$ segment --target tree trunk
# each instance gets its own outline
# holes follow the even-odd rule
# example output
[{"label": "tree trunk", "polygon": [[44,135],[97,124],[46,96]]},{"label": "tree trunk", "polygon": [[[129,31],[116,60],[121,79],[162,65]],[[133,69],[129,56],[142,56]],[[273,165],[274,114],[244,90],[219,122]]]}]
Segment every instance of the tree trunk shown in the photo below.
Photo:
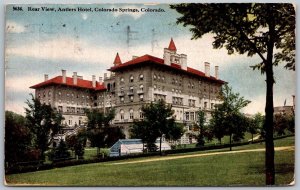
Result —
[{"label": "tree trunk", "polygon": [[275,183],[275,179],[274,158],[274,152],[273,131],[273,114],[274,110],[273,105],[273,82],[274,84],[273,75],[273,71],[272,64],[271,66],[267,66],[266,74],[267,82],[267,92],[266,99],[265,116],[266,114],[265,124],[266,136],[265,134],[266,150],[265,160],[266,176],[266,185],[274,185]]},{"label": "tree trunk", "polygon": [[161,144],[162,146],[162,135],[160,138],[160,155],[162,155]]},{"label": "tree trunk", "polygon": [[231,147],[232,141],[232,134],[230,134],[230,151],[232,151],[232,145]]},{"label": "tree trunk", "polygon": [[[266,80],[266,85],[267,89],[266,94],[265,120],[265,124],[264,125],[266,133],[265,138],[266,147],[265,158],[266,180],[266,185],[274,185],[275,183],[275,175],[274,156],[274,152],[273,131],[273,115],[274,111],[273,104],[273,86],[274,82],[273,65],[273,57],[274,39],[275,37],[274,33],[275,29],[274,20],[273,22],[271,18],[268,23],[269,25],[269,40],[267,44],[267,61],[265,62]],[[272,17],[272,10],[269,10],[270,14],[270,17]]]}]

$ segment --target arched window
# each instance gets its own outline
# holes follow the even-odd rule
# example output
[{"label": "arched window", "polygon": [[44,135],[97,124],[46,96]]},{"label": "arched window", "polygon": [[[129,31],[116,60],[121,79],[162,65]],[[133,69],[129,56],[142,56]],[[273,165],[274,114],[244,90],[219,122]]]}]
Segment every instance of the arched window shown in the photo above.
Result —
[{"label": "arched window", "polygon": [[140,119],[143,119],[144,117],[142,109],[139,110],[139,115]]},{"label": "arched window", "polygon": [[121,109],[120,112],[120,119],[123,120],[124,120],[124,110]]},{"label": "arched window", "polygon": [[143,90],[143,84],[142,84],[139,86],[140,90]]},{"label": "arched window", "polygon": [[134,119],[134,112],[132,108],[129,110],[129,115],[130,113],[129,117],[130,119]]},{"label": "arched window", "polygon": [[155,80],[156,80],[157,77],[155,73],[153,76],[154,81]]},{"label": "arched window", "polygon": [[134,78],[131,74],[130,79],[129,81],[131,82],[134,82]]},{"label": "arched window", "polygon": [[143,73],[142,75],[141,73],[139,76],[140,81],[143,81],[144,77]]}]

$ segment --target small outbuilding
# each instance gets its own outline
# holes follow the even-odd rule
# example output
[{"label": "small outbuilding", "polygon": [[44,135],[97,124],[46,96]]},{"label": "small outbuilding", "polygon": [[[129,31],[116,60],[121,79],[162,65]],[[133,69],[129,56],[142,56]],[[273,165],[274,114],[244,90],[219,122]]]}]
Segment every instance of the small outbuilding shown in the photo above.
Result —
[{"label": "small outbuilding", "polygon": [[[142,153],[143,151],[143,144],[141,139],[119,139],[110,149],[110,157],[121,156],[125,156],[123,155]],[[164,150],[171,150],[171,149],[170,145],[166,142],[162,142],[161,149]],[[158,148],[160,145],[160,143],[158,139],[155,144]]]}]

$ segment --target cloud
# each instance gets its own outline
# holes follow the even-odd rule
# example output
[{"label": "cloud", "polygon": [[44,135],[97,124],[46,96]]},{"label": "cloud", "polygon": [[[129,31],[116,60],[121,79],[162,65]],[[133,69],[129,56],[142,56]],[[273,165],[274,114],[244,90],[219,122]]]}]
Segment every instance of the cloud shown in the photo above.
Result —
[{"label": "cloud", "polygon": [[[140,9],[142,7],[140,7],[133,5],[129,5],[127,6],[128,5],[124,6],[118,7],[118,11],[113,13],[114,18],[115,17],[118,17],[126,15],[133,17],[134,19],[138,19],[139,18],[143,15],[145,14],[145,12],[141,12]],[[136,12],[137,9],[140,12]]]},{"label": "cloud", "polygon": [[84,64],[89,63],[112,62],[114,57],[107,56],[115,54],[114,48],[109,48],[102,46],[97,46],[90,44],[83,40],[79,40],[71,37],[57,37],[57,38],[40,42],[35,42],[32,44],[27,44],[20,46],[11,47],[7,47],[6,52],[7,56],[12,56],[14,55],[28,57],[32,57],[38,59],[46,59],[50,60],[61,61],[68,60],[78,62]]},{"label": "cloud", "polygon": [[43,79],[41,78],[42,75],[39,76],[41,77],[36,76],[35,76],[29,75],[31,76],[25,76],[19,77],[21,76],[15,77],[6,77],[5,83],[5,87],[6,91],[8,91],[13,93],[17,93],[28,92],[30,86],[31,86],[38,83],[43,82]]},{"label": "cloud", "polygon": [[12,21],[7,21],[6,24],[6,32],[9,33],[21,33],[25,32],[25,27],[22,25]]}]

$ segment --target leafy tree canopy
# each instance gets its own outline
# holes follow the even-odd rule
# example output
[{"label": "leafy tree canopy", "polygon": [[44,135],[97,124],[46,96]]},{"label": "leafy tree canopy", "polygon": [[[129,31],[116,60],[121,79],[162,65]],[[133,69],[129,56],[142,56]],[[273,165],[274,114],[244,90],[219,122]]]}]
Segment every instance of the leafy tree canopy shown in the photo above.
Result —
[{"label": "leafy tree canopy", "polygon": [[[177,23],[181,23],[185,26],[188,26],[193,35],[191,39],[196,39],[201,38],[204,34],[209,33],[215,34],[214,37],[213,48],[221,48],[225,47],[228,51],[228,54],[238,53],[243,54],[247,53],[248,56],[252,56],[257,53],[263,61],[252,68],[260,69],[264,72],[267,58],[265,54],[268,50],[268,43],[272,40],[277,50],[274,56],[275,60],[272,64],[276,65],[281,62],[287,63],[284,67],[295,70],[295,7],[291,4],[279,3],[275,4],[247,3],[233,3],[229,4],[225,3],[213,4],[191,4],[175,4],[170,7],[183,15],[177,19]],[[274,29],[270,30],[268,27],[272,21]],[[272,39],[270,39],[270,35],[272,35]]]}]

